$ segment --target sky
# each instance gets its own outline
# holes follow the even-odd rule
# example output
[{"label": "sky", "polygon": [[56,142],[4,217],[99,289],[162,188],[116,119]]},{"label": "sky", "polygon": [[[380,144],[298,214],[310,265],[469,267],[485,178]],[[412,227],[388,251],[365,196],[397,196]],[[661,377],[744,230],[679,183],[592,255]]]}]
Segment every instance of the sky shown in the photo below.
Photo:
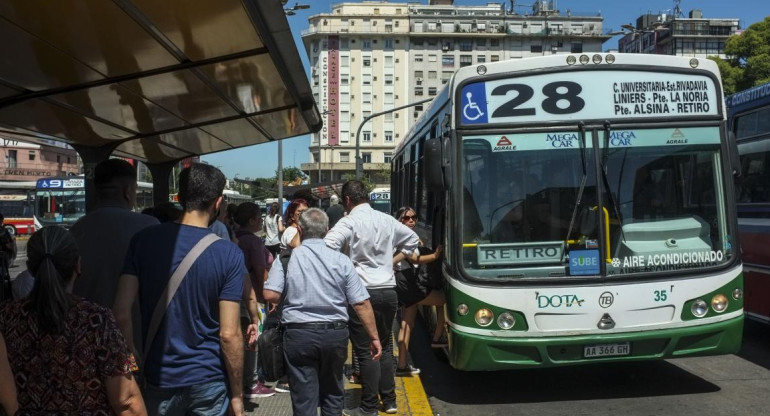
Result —
[{"label": "sky", "polygon": [[[555,8],[565,14],[567,9],[571,10],[573,16],[601,14],[604,18],[603,31],[620,31],[623,24],[635,24],[636,18],[649,12],[656,14],[663,12],[671,14],[675,6],[674,0],[555,0]],[[273,142],[202,156],[202,160],[220,168],[228,178],[242,178],[270,177],[274,176],[277,168],[278,143]],[[704,18],[739,18],[742,30],[770,15],[770,3],[766,0],[743,0],[739,1],[721,0],[681,0],[679,6],[685,18],[691,9],[701,9]],[[331,12],[332,4],[344,2],[340,0],[309,0],[301,1],[289,0],[287,7],[297,4],[311,5],[309,9],[296,11],[295,15],[287,17],[304,66],[308,75],[310,70],[307,54],[301,40],[301,31],[308,28],[308,18],[313,15]],[[309,150],[310,136],[306,135],[283,140],[283,167],[299,166],[309,161]],[[510,8],[510,1],[496,0],[455,0],[456,5],[481,5],[493,2],[499,3],[504,2]],[[531,13],[531,7],[523,4],[533,4],[533,0],[516,1],[515,11],[520,14]],[[618,39],[622,36],[615,36],[604,44],[604,49],[617,49]],[[346,0],[346,2],[361,2],[361,0]],[[404,1],[391,1],[391,3],[407,3]],[[427,4],[428,0],[420,0],[422,4]]]}]

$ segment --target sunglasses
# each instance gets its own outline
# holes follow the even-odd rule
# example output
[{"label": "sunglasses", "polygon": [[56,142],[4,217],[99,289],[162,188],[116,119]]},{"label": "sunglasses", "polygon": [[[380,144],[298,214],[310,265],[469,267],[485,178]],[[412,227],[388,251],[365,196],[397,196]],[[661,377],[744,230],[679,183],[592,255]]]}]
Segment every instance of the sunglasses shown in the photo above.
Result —
[{"label": "sunglasses", "polygon": [[415,215],[410,215],[412,216],[406,215],[402,217],[402,221],[407,221],[412,220],[417,221],[418,217],[415,213]]}]

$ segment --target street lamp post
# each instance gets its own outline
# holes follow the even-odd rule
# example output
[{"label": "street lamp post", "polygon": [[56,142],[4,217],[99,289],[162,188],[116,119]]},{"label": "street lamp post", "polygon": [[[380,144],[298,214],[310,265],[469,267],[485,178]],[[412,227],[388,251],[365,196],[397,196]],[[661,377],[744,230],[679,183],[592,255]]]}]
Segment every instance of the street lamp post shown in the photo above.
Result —
[{"label": "street lamp post", "polygon": [[434,100],[429,98],[387,110],[373,114],[363,119],[358,128],[356,133],[355,150],[355,159],[356,163],[355,170],[357,180],[361,179],[363,175],[363,165],[360,154],[360,132],[364,125],[372,118],[397,111],[406,108],[422,104]]}]

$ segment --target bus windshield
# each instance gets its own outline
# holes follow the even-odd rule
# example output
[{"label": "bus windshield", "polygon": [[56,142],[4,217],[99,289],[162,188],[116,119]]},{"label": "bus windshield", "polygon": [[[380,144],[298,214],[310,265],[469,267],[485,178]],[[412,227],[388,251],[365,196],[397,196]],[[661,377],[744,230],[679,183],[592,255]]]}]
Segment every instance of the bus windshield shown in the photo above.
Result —
[{"label": "bus windshield", "polygon": [[35,211],[39,222],[44,226],[51,225],[61,225],[70,226],[85,214],[86,209],[85,198],[85,191],[82,189],[36,189],[36,204]]},{"label": "bus windshield", "polygon": [[[464,136],[463,141],[463,192],[462,221],[463,264],[469,274],[484,278],[526,278],[600,275],[601,263],[609,276],[659,272],[662,276],[675,270],[728,263],[732,254],[724,196],[718,127],[708,128],[666,128],[610,131],[600,128],[585,132],[575,131]],[[592,145],[593,135],[597,135],[599,149]]]}]

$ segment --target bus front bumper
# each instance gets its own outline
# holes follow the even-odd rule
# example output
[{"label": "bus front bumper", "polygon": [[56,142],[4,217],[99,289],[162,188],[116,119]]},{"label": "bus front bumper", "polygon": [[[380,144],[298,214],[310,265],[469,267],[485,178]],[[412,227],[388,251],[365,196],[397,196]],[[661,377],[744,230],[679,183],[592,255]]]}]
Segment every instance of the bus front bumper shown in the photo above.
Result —
[{"label": "bus front bumper", "polygon": [[[633,361],[736,353],[740,349],[743,330],[744,316],[720,322],[691,327],[602,335],[525,338],[502,338],[464,333],[450,327],[448,331],[450,364],[457,369],[473,371],[489,371],[519,368],[561,366],[613,361]],[[621,356],[607,356],[588,358],[584,356],[586,346],[626,345],[630,347],[628,352]]]}]

